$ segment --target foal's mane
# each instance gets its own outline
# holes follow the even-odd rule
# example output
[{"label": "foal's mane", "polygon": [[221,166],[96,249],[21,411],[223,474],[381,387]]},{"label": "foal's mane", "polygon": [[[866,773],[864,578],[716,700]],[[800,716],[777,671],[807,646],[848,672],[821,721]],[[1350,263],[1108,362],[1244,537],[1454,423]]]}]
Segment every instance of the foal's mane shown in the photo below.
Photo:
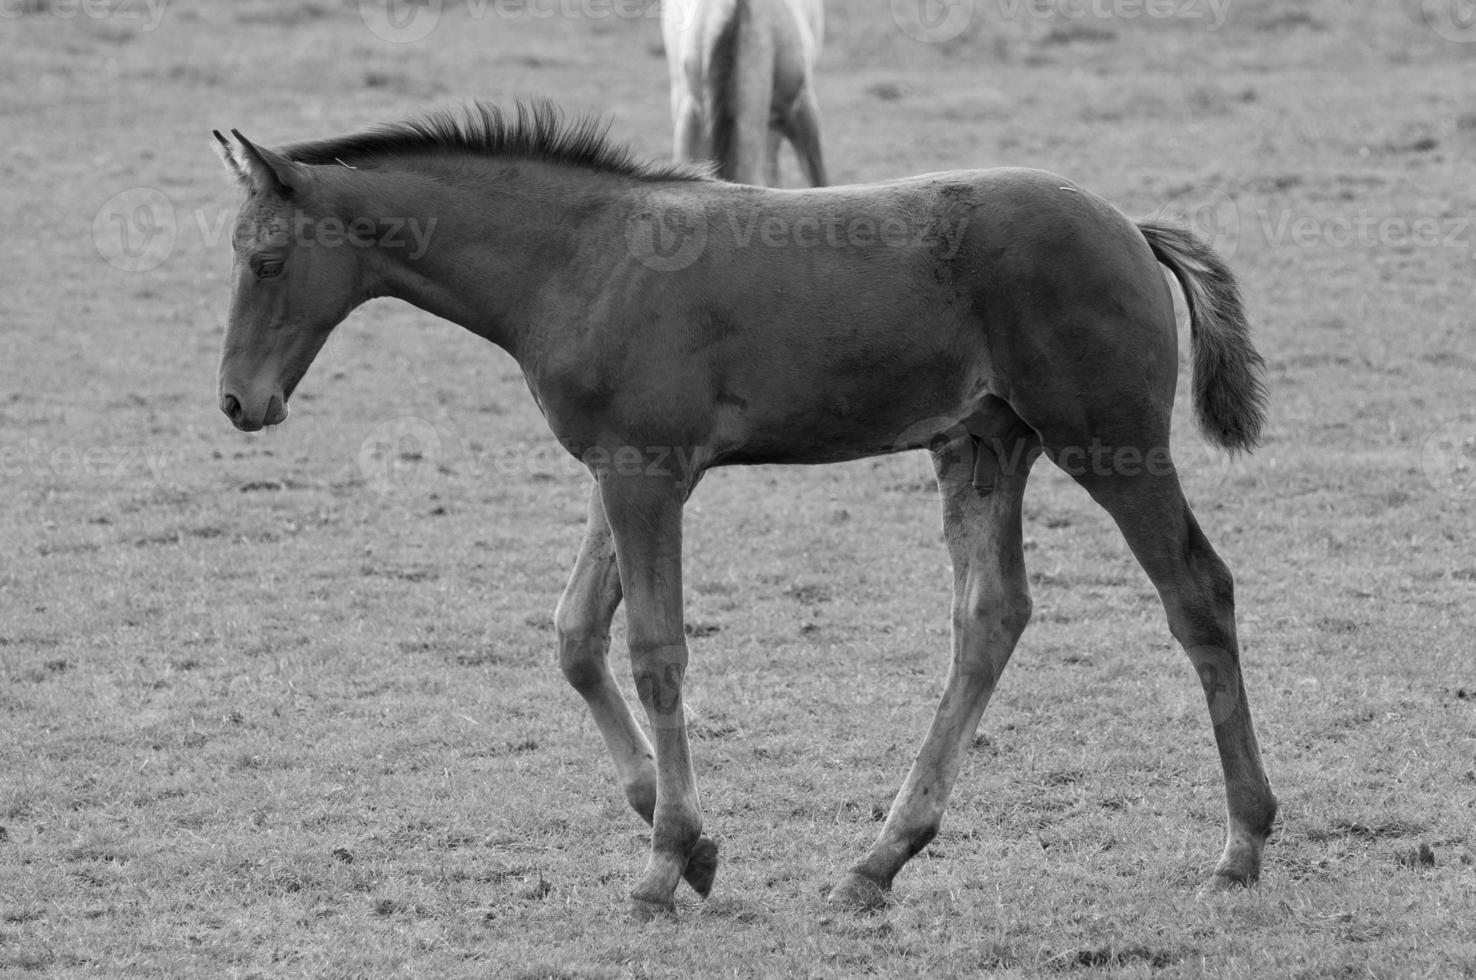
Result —
[{"label": "foal's mane", "polygon": [[292,161],[310,165],[351,164],[357,160],[414,155],[447,156],[461,154],[510,157],[561,164],[648,181],[696,181],[710,178],[706,168],[686,164],[648,161],[636,157],[627,146],[611,142],[607,136],[609,121],[587,115],[568,120],[557,106],[545,100],[518,103],[511,114],[499,106],[479,101],[470,103],[459,113],[447,110],[433,111],[401,122],[385,124],[354,134],[291,144],[279,150]]}]

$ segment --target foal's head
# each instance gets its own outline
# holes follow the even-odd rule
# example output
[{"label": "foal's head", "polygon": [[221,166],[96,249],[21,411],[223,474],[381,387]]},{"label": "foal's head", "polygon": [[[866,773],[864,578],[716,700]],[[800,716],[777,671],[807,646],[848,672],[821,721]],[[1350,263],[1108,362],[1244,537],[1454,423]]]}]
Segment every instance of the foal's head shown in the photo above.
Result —
[{"label": "foal's head", "polygon": [[240,430],[251,431],[282,422],[287,416],[287,401],[332,330],[363,297],[362,248],[355,248],[354,229],[335,213],[315,168],[296,163],[280,153],[256,146],[234,131],[234,144],[217,132],[227,163],[247,191],[233,232],[233,289],[219,379],[220,407]]}]

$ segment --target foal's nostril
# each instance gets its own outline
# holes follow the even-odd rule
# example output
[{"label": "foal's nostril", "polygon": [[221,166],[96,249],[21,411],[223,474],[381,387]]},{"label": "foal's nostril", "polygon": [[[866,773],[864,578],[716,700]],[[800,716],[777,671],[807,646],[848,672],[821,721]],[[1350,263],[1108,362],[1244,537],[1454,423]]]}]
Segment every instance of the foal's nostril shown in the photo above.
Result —
[{"label": "foal's nostril", "polygon": [[236,396],[229,394],[225,394],[222,398],[221,404],[222,410],[230,419],[234,423],[239,423],[242,416],[242,408],[241,404]]}]

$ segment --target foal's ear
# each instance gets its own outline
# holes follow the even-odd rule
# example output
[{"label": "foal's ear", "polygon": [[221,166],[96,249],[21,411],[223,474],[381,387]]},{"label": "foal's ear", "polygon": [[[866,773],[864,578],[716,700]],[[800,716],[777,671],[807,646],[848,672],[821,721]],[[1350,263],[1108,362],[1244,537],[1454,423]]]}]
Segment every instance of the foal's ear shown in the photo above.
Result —
[{"label": "foal's ear", "polygon": [[252,143],[234,128],[231,133],[236,139],[244,160],[237,162],[232,154],[233,165],[243,171],[243,179],[254,188],[285,196],[305,191],[311,182],[305,168],[272,149],[259,147]]},{"label": "foal's ear", "polygon": [[219,130],[213,130],[212,134],[218,143],[217,149],[227,167],[240,183],[249,183],[249,175],[237,158],[231,143]]}]

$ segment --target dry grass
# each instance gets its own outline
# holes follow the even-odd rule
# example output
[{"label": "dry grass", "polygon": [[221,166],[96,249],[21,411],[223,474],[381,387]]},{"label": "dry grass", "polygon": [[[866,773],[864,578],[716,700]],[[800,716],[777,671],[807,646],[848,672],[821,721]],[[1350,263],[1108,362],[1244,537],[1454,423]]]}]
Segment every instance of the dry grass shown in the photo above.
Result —
[{"label": "dry grass", "polygon": [[[1476,972],[1476,672],[1471,480],[1453,464],[1476,444],[1471,317],[1476,132],[1466,94],[1476,46],[1447,42],[1395,4],[1238,0],[1218,31],[1186,21],[1004,17],[1019,5],[979,4],[970,30],[940,45],[909,42],[879,7],[834,3],[822,90],[832,171],[840,181],[1007,162],[1051,167],[1142,214],[1180,210],[1215,237],[1242,276],[1272,377],[1274,421],[1264,450],[1225,469],[1184,441],[1191,493],[1207,530],[1236,572],[1251,694],[1284,816],[1260,889],[1200,904],[1191,896],[1220,846],[1222,795],[1201,697],[1145,580],[1108,522],[1068,480],[1042,469],[1033,483],[1027,529],[1037,614],[969,758],[942,835],[899,879],[898,905],[876,918],[832,916],[819,892],[869,840],[933,708],[946,654],[947,569],[919,460],[714,473],[690,507],[688,574],[698,761],[707,819],[727,857],[711,902],[684,904],[679,921],[635,927],[622,910],[646,837],[620,800],[593,727],[554,669],[551,609],[578,540],[585,482],[555,451],[510,359],[451,327],[387,303],[357,313],[324,352],[281,429],[252,439],[233,432],[214,406],[214,371],[226,298],[224,225],[235,203],[207,133],[233,125],[267,143],[338,132],[460,98],[550,94],[573,109],[612,112],[615,132],[654,156],[667,149],[664,71],[654,19],[494,17],[495,6],[449,4],[429,41],[388,45],[365,28],[355,4],[178,3],[158,20],[64,15],[65,3],[15,4],[0,36],[0,219],[7,231],[5,331],[0,336],[0,468],[7,493],[0,572],[0,971],[31,975],[657,977],[786,976],[1453,977]],[[383,497],[360,468],[361,447],[378,426],[407,415],[433,425],[441,451],[399,462],[424,492]],[[130,273],[107,262],[117,205],[157,191],[172,209],[175,240],[156,268]],[[1465,234],[1433,244],[1387,233],[1344,243],[1342,229],[1386,221]]]}]

